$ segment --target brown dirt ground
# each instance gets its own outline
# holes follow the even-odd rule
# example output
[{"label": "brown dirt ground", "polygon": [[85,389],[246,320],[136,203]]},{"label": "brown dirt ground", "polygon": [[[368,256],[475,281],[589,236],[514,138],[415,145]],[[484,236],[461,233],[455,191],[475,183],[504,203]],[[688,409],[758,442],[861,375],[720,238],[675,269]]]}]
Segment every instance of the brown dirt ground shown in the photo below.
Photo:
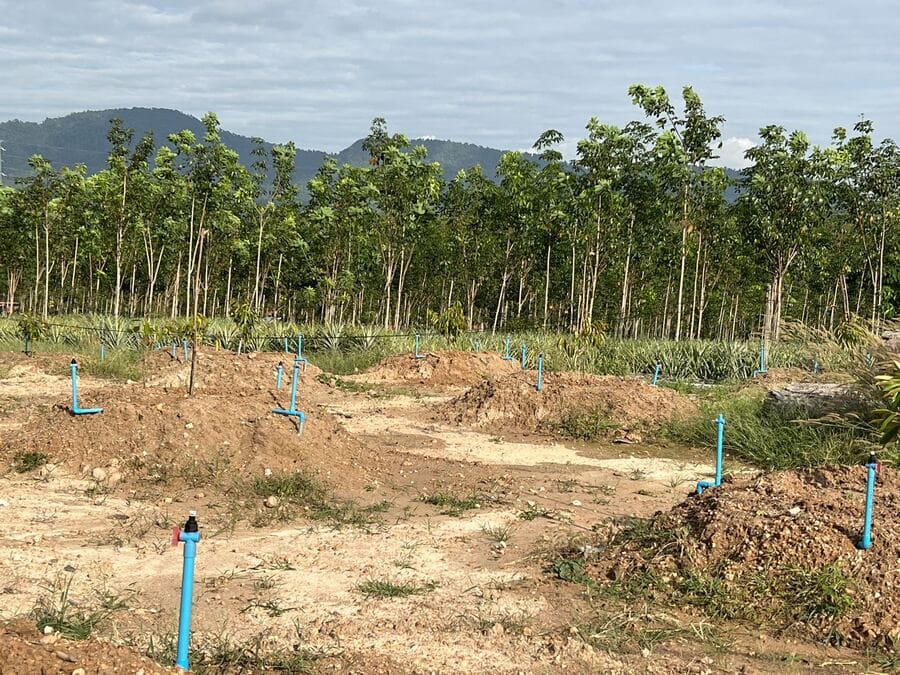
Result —
[{"label": "brown dirt ground", "polygon": [[491,352],[444,351],[436,353],[427,353],[426,357],[417,359],[411,354],[392,356],[364,372],[347,378],[356,381],[375,384],[402,383],[427,385],[431,387],[453,387],[474,385],[488,378],[495,378],[510,374],[519,369],[518,361],[506,361],[498,354]]},{"label": "brown dirt ground", "polygon": [[[814,643],[789,643],[755,635],[721,649],[679,639],[652,646],[647,652],[612,654],[589,646],[576,629],[596,605],[577,585],[554,582],[543,569],[548,553],[592,535],[596,524],[668,510],[682,498],[690,473],[709,474],[710,467],[654,455],[655,447],[641,447],[641,457],[622,455],[623,445],[523,444],[460,429],[436,428],[419,400],[339,391],[317,382],[314,369],[303,375],[298,406],[309,414],[303,435],[269,409],[287,402],[289,382],[276,394],[273,370],[281,355],[200,354],[206,374],[195,398],[185,397],[181,365],[161,353],[148,355],[146,383],[118,384],[82,375],[83,405],[107,407],[102,415],[77,419],[67,413],[68,379],[54,375],[67,360],[64,356],[34,357],[26,371],[0,378],[0,462],[23,450],[47,452],[53,465],[25,474],[0,471],[0,621],[26,616],[49,586],[72,575],[74,599],[86,608],[100,589],[135,591],[127,610],[117,611],[98,632],[116,644],[146,644],[147,637],[171,635],[175,628],[181,555],[168,544],[171,528],[189,508],[199,511],[204,539],[198,554],[193,635],[195,646],[212,645],[223,636],[246,645],[257,639],[283,648],[299,643],[314,654],[313,672],[392,673],[598,673],[836,672],[833,661],[864,663],[855,652],[827,650]],[[387,509],[366,526],[341,527],[304,518],[255,524],[243,510],[235,520],[234,500],[260,501],[228,486],[260,475],[302,468],[315,468],[341,497],[362,504],[384,503]],[[674,392],[616,378],[592,378],[578,390],[566,375],[548,374],[545,393],[559,412],[589,396],[647,424],[694,405]],[[124,664],[118,672],[136,672],[139,652],[93,640],[64,647],[66,655],[84,659],[86,672],[96,672],[109,647]],[[43,658],[41,638],[31,627],[0,633],[0,665],[6,653]],[[406,598],[366,598],[357,585],[371,578],[434,588]],[[511,416],[536,415],[543,403],[528,391],[530,372],[506,394]],[[460,514],[422,499],[446,493],[475,502]],[[62,669],[45,671],[71,673],[81,662],[61,661]],[[107,473],[106,483],[90,477],[96,467]],[[772,651],[788,665],[759,657]],[[696,630],[696,619],[689,619],[684,630]]]},{"label": "brown dirt ground", "polygon": [[872,548],[864,552],[855,547],[861,532],[865,499],[866,471],[862,466],[836,466],[767,473],[723,483],[720,488],[707,490],[700,496],[691,496],[671,510],[654,517],[652,529],[662,532],[684,527],[687,535],[678,539],[683,548],[679,553],[663,552],[648,563],[634,545],[628,544],[606,552],[592,567],[595,576],[625,578],[634,569],[651,569],[664,574],[698,571],[731,580],[762,571],[770,578],[777,578],[796,568],[811,570],[837,563],[856,584],[853,607],[834,624],[822,617],[805,626],[806,630],[827,632],[833,629],[852,642],[883,648],[900,646],[900,566],[900,525],[894,516],[900,511],[900,479],[895,469],[883,469],[877,479]]},{"label": "brown dirt ground", "polygon": [[848,384],[854,381],[853,377],[845,373],[825,371],[815,374],[808,370],[794,367],[768,369],[766,373],[752,377],[747,386],[760,385],[767,388],[771,388],[793,383],[831,383]]},{"label": "brown dirt ground", "polygon": [[78,642],[61,639],[56,634],[46,635],[39,633],[33,622],[19,620],[0,625],[0,674],[5,675],[70,675],[75,669],[82,668],[84,673],[96,674],[141,672],[145,675],[159,675],[181,672],[174,668],[164,668],[153,661],[138,655],[128,648],[94,639]]},{"label": "brown dirt ground", "polygon": [[670,389],[654,387],[639,379],[571,373],[544,373],[541,393],[536,390],[536,371],[522,371],[500,379],[484,381],[451,401],[442,413],[444,418],[459,424],[505,431],[530,432],[554,432],[566,415],[597,412],[609,422],[608,437],[640,440],[640,434],[676,417],[689,415],[697,410],[696,405],[687,397]]}]

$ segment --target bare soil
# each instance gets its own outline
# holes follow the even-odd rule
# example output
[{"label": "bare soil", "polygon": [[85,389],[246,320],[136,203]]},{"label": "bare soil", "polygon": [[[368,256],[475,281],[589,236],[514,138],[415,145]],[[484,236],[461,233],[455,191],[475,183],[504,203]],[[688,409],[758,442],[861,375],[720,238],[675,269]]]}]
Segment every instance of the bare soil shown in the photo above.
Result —
[{"label": "bare soil", "polygon": [[416,384],[427,385],[432,388],[470,386],[491,378],[501,377],[517,371],[519,366],[516,360],[506,360],[495,352],[473,352],[447,351],[437,353],[426,353],[423,358],[417,358],[412,354],[392,356],[366,371],[357,375],[349,376],[349,380],[373,384]]},{"label": "bare soil", "polygon": [[[371,393],[348,392],[320,383],[312,367],[300,376],[298,407],[308,415],[303,431],[271,409],[288,403],[290,377],[275,391],[274,368],[283,356],[201,353],[197,393],[186,397],[182,365],[161,351],[147,356],[144,382],[112,382],[81,372],[82,404],[105,407],[99,416],[73,417],[68,410],[67,356],[0,356],[0,621],[16,621],[0,631],[0,672],[104,672],[169,672],[141,656],[171,642],[176,629],[182,551],[170,547],[171,527],[182,523],[188,510],[198,510],[203,538],[198,548],[192,645],[207,655],[233,652],[301,656],[311,672],[392,673],[599,673],[862,672],[872,661],[855,651],[723,625],[727,642],[706,641],[708,620],[679,614],[679,635],[615,653],[596,646],[591,635],[600,600],[577,585],[562,583],[548,574],[546,563],[562,551],[591,542],[614,521],[677,511],[694,480],[710,476],[709,450],[648,444],[577,443],[548,436],[496,435],[493,427],[541,432],[566,410],[604,408],[623,430],[638,430],[693,409],[690,399],[631,380],[548,374],[542,399],[528,391],[531,376],[495,355],[428,355],[434,365],[456,363],[434,377],[377,381],[448,389],[444,396],[400,396],[374,385]],[[264,505],[252,482],[310,470],[327,486],[334,505],[350,504],[367,516],[352,524]],[[33,610],[71,581],[71,611],[91,611],[104,597],[122,599],[85,642],[50,641],[34,630]],[[476,416],[459,423],[435,412],[461,409],[464,399],[509,411],[482,427]],[[628,608],[623,629],[637,635],[659,610]],[[45,453],[48,463],[23,474],[11,468],[21,452]],[[802,513],[789,523],[828,518],[810,495]],[[275,667],[232,663],[213,672],[276,672]],[[366,582],[394,585],[407,595],[365,594]],[[753,520],[755,511],[735,512],[729,524]],[[454,399],[451,389],[474,381],[473,391]],[[755,489],[733,485],[736,505]],[[839,501],[850,528],[855,512]],[[686,504],[708,505],[715,492]],[[501,390],[497,402],[476,392]],[[897,510],[895,501],[878,502],[880,508]]]},{"label": "bare soil", "polygon": [[639,441],[643,432],[659,427],[662,423],[697,412],[696,406],[690,399],[674,390],[652,386],[640,379],[572,373],[544,373],[541,392],[536,389],[537,375],[535,371],[521,371],[503,378],[487,380],[473,387],[450,402],[443,414],[448,419],[458,424],[503,431],[556,433],[567,416],[595,414],[605,421],[607,437]]}]

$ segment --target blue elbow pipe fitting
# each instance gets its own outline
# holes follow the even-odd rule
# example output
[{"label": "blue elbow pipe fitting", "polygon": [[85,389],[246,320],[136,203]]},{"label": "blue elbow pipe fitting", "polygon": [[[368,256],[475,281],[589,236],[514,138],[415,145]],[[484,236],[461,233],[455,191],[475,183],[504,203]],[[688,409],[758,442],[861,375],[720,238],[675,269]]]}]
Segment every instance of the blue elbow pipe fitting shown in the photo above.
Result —
[{"label": "blue elbow pipe fitting", "polygon": [[717,428],[717,443],[716,460],[715,481],[701,481],[697,483],[696,491],[699,496],[706,489],[720,486],[722,482],[723,466],[723,447],[725,419],[723,414],[719,414],[715,421]]},{"label": "blue elbow pipe fitting", "polygon": [[290,404],[288,409],[276,408],[272,410],[273,413],[298,419],[298,431],[302,433],[305,420],[305,416],[303,412],[296,409],[297,392],[299,377],[299,360],[295,360],[293,365]]},{"label": "blue elbow pipe fitting", "polygon": [[78,402],[77,377],[77,371],[79,367],[77,360],[73,358],[70,364],[72,402],[71,411],[73,415],[88,415],[100,413],[104,410],[101,408],[80,408]]}]

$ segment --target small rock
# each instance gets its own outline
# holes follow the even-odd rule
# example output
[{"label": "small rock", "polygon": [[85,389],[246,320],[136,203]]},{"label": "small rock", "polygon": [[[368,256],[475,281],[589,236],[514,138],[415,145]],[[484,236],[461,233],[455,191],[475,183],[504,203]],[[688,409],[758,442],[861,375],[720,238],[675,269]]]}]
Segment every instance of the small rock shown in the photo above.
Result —
[{"label": "small rock", "polygon": [[[54,654],[57,658],[67,662],[74,663],[75,659],[67,653],[62,651],[55,651]],[[84,671],[82,669],[82,675],[83,675]]]},{"label": "small rock", "polygon": [[163,501],[166,504],[171,504],[173,500],[171,497],[165,497]]},{"label": "small rock", "polygon": [[123,477],[121,473],[117,471],[112,471],[107,477],[106,481],[109,486],[113,486],[118,485],[121,481]]},{"label": "small rock", "polygon": [[196,493],[196,499],[202,499],[206,496],[204,492],[200,492]]},{"label": "small rock", "polygon": [[651,654],[650,650],[646,647],[641,650],[641,654],[643,658],[649,658]]},{"label": "small rock", "polygon": [[789,515],[793,516],[797,516],[801,511],[802,509],[798,506],[794,506],[788,510]]},{"label": "small rock", "polygon": [[44,627],[43,631],[44,635],[50,635],[54,633],[54,629],[52,626],[48,625]]},{"label": "small rock", "polygon": [[193,429],[193,423],[189,422],[185,424],[185,429]]},{"label": "small rock", "polygon": [[99,482],[104,481],[107,477],[107,471],[101,467],[97,467],[92,470],[91,474],[93,479]]},{"label": "small rock", "polygon": [[571,503],[571,505],[578,507],[582,505],[581,501],[579,500],[573,500]]},{"label": "small rock", "polygon": [[271,495],[266,499],[264,503],[267,508],[275,508],[279,506],[280,502],[279,498],[275,495]]},{"label": "small rock", "polygon": [[8,501],[4,499],[0,499],[0,507],[5,507],[9,505],[9,503]]},{"label": "small rock", "polygon": [[85,675],[86,673],[85,669],[81,667],[77,668],[72,671],[72,675]]},{"label": "small rock", "polygon": [[41,644],[47,645],[51,645],[56,643],[59,639],[59,635],[54,633],[53,633],[42,636],[40,639]]}]

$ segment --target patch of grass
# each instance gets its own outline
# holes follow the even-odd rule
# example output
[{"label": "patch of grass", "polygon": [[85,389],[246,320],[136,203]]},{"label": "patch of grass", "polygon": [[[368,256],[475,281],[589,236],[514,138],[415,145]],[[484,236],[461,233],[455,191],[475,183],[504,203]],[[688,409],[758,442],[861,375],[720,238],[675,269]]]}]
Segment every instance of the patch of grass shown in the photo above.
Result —
[{"label": "patch of grass", "polygon": [[49,458],[45,453],[39,452],[16,452],[13,456],[13,469],[18,473],[25,473],[36,469],[46,464]]},{"label": "patch of grass", "polygon": [[[142,380],[144,376],[143,365],[144,350],[106,348],[103,360],[99,359],[99,353],[90,353],[79,358],[79,375],[85,375],[115,381],[122,381],[131,380],[137,382]],[[70,371],[67,365],[63,376],[68,376]]]},{"label": "patch of grass", "polygon": [[474,495],[464,498],[454,494],[445,492],[441,492],[423,497],[423,502],[443,508],[441,513],[445,515],[459,516],[466,511],[478,508],[480,507],[481,500]]},{"label": "patch of grass", "polygon": [[334,349],[315,351],[311,357],[312,361],[325,372],[337,375],[346,375],[356,373],[367,369],[373,366],[384,358],[386,354],[380,350],[372,349],[353,351],[345,351]]},{"label": "patch of grass", "polygon": [[[300,645],[290,649],[274,648],[267,642],[268,632],[263,632],[244,642],[237,642],[225,633],[217,635],[201,644],[196,644],[197,640],[192,640],[190,655],[191,672],[200,675],[210,675],[226,672],[272,672],[297,674],[310,672],[318,656],[310,650]],[[177,643],[176,636],[170,633],[152,638],[142,647],[144,655],[169,668],[175,659]],[[301,645],[303,641],[298,629],[296,644]]]},{"label": "patch of grass", "polygon": [[262,600],[258,598],[253,598],[246,606],[239,611],[243,613],[256,609],[260,609],[266,612],[267,615],[272,618],[278,617],[295,608],[289,607],[282,607],[278,601],[273,599]]},{"label": "patch of grass", "polygon": [[674,421],[665,426],[662,432],[664,436],[698,447],[707,446],[714,454],[716,430],[712,419],[721,412],[725,415],[724,448],[725,452],[759,467],[771,470],[828,464],[857,464],[867,454],[867,439],[860,430],[838,425],[809,424],[805,418],[785,411],[783,415],[763,410],[762,399],[758,394],[740,393],[714,403],[708,402],[701,405],[701,412],[693,418]]},{"label": "patch of grass", "polygon": [[517,517],[522,520],[528,521],[532,521],[540,517],[547,518],[552,518],[552,511],[536,505],[534,506],[529,506],[524,510],[518,513]]},{"label": "patch of grass", "polygon": [[486,634],[495,629],[497,625],[501,626],[504,634],[513,635],[521,635],[524,631],[533,621],[534,617],[524,611],[509,610],[494,614],[482,614],[480,607],[476,615],[468,615],[464,617],[479,632]]},{"label": "patch of grass", "polygon": [[604,438],[612,431],[619,429],[621,425],[609,419],[606,411],[596,409],[589,411],[570,411],[564,414],[556,425],[556,430],[563,435],[579,440],[590,441]]},{"label": "patch of grass", "polygon": [[408,583],[396,583],[384,580],[374,579],[369,579],[357,585],[356,590],[363,594],[368,598],[387,598],[406,597],[433,591],[437,586],[437,582],[431,581],[422,586]]},{"label": "patch of grass", "polygon": [[70,594],[73,579],[71,576],[64,580],[57,578],[44,594],[39,596],[31,612],[39,630],[43,631],[45,627],[50,626],[63,637],[72,640],[86,640],[98,625],[116,611],[127,607],[127,593],[114,593],[107,591],[100,593],[95,607],[89,607],[71,600]]},{"label": "patch of grass", "polygon": [[809,569],[798,567],[789,568],[782,578],[782,594],[786,604],[791,608],[796,619],[802,621],[807,621],[820,616],[835,618],[841,616],[855,604],[852,592],[854,584],[852,580],[838,564],[833,563],[817,569]]},{"label": "patch of grass", "polygon": [[511,527],[507,525],[490,526],[484,525],[481,529],[483,534],[490,540],[497,543],[506,543],[511,535],[512,531]]},{"label": "patch of grass", "polygon": [[319,382],[328,386],[332,386],[342,391],[353,393],[363,393],[370,390],[371,386],[364,383],[360,383],[344,379],[325,372],[323,372],[316,377]]},{"label": "patch of grass", "polygon": [[652,519],[631,518],[624,520],[621,528],[613,538],[613,544],[632,543],[636,545],[643,558],[647,560],[661,554],[671,554],[677,557],[683,552],[683,542],[689,533],[686,528],[676,528]]}]

